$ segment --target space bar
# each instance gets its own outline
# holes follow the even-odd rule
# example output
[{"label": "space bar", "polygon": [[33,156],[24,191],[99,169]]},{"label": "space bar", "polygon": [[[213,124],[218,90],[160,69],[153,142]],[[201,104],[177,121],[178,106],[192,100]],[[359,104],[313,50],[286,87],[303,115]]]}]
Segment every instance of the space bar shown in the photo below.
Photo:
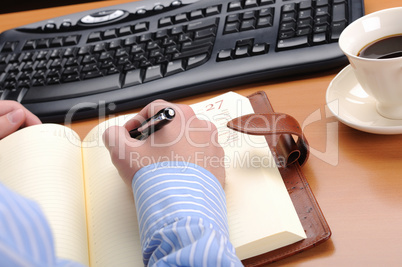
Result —
[{"label": "space bar", "polygon": [[50,101],[63,99],[76,97],[98,93],[108,91],[115,90],[121,88],[119,80],[120,74],[115,74],[113,75],[105,76],[103,77],[74,82],[59,84],[37,87],[33,87],[28,90],[25,96],[22,100],[22,103],[28,103]]}]

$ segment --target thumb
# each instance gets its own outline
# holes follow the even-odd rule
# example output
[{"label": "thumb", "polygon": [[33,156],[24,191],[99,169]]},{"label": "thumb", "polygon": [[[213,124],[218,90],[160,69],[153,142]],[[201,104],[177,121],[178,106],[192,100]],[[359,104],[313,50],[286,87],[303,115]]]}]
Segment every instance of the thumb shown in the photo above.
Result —
[{"label": "thumb", "polygon": [[0,139],[5,137],[10,134],[16,131],[21,127],[25,120],[25,112],[21,109],[16,109],[0,117]]}]

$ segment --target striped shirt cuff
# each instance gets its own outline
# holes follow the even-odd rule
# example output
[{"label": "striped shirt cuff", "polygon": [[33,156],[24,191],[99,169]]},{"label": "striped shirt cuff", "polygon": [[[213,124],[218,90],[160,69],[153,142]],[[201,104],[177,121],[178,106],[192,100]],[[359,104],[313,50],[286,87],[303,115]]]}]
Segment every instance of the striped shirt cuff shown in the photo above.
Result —
[{"label": "striped shirt cuff", "polygon": [[229,236],[227,220],[227,216],[225,195],[221,186],[217,180],[210,172],[199,166],[188,162],[161,162],[155,164],[149,165],[141,169],[135,174],[132,185],[136,206],[141,238],[141,243],[143,248],[149,246],[153,235],[157,231],[180,220],[190,217],[200,219],[209,224],[212,224],[213,228],[218,230],[224,236]]}]

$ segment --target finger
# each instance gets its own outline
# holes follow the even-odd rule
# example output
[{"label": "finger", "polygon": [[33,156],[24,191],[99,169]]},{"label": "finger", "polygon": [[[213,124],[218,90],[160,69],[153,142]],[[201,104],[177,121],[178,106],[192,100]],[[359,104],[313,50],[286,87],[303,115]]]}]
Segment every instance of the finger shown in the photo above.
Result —
[{"label": "finger", "polygon": [[0,115],[3,115],[11,112],[14,110],[21,109],[24,111],[25,115],[25,120],[22,126],[30,126],[38,124],[42,124],[39,118],[19,103],[15,101],[3,100],[0,106]]},{"label": "finger", "polygon": [[[169,103],[163,100],[155,100],[146,106],[135,116],[127,122],[125,123],[124,127],[129,131],[136,128],[140,127],[141,123],[142,123],[150,117],[154,115],[156,112],[165,107],[167,107],[168,104]],[[155,109],[159,109],[155,112],[154,111]]]},{"label": "finger", "polygon": [[0,117],[0,139],[5,137],[10,134],[18,130],[24,122],[26,117],[25,112],[21,109],[16,109]]},{"label": "finger", "polygon": [[25,108],[24,109],[25,114],[26,120],[25,118],[24,126],[31,126],[39,124],[42,124],[41,120],[35,115]]},{"label": "finger", "polygon": [[107,149],[110,151],[116,147],[125,143],[126,137],[126,133],[128,134],[127,130],[123,127],[119,126],[112,126],[108,128],[107,128],[103,134],[102,137],[104,143]]},{"label": "finger", "polygon": [[129,137],[127,137],[127,131],[124,127],[118,126],[114,126],[107,128],[103,135],[103,140],[107,149],[108,149],[113,163],[118,169],[121,167],[123,162],[126,158],[126,154],[127,148],[126,143]]}]

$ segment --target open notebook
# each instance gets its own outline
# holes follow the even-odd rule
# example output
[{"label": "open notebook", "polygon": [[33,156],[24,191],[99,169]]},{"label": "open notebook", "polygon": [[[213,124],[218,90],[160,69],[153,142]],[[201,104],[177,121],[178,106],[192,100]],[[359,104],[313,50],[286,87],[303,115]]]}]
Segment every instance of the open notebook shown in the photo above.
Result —
[{"label": "open notebook", "polygon": [[[110,159],[109,154],[102,141],[102,134],[107,127],[116,124],[122,125],[134,115],[122,116],[103,122],[91,131],[83,141],[79,140],[78,135],[66,127],[54,124],[47,124],[25,128],[0,141],[0,181],[12,189],[40,203],[43,210],[49,221],[55,237],[56,251],[58,257],[71,259],[92,266],[142,266],[141,250],[134,202],[131,193],[120,178]],[[219,142],[224,148],[226,159],[226,192],[230,238],[240,259],[249,258],[304,239],[306,236],[278,169],[277,169],[264,137],[247,135],[226,128],[226,122],[241,115],[253,113],[253,108],[246,97],[231,92],[191,106],[200,118],[214,121],[219,131]]]}]

